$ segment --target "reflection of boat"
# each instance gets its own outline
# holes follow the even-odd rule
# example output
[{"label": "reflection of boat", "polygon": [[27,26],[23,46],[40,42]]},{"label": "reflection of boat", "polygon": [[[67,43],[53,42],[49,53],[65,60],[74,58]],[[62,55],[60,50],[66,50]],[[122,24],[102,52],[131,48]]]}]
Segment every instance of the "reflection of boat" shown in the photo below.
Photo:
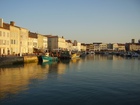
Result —
[{"label": "reflection of boat", "polygon": [[71,59],[72,64],[73,63],[76,63],[80,61],[80,59]]},{"label": "reflection of boat", "polygon": [[59,58],[62,59],[68,59],[79,58],[80,57],[80,53],[76,53],[72,52],[72,53],[68,51],[62,51]]},{"label": "reflection of boat", "polygon": [[55,61],[49,61],[47,62],[42,62],[41,65],[46,65],[57,64],[57,62]]},{"label": "reflection of boat", "polygon": [[71,59],[78,58],[80,57],[80,54],[78,53],[74,53],[72,54],[71,55]]},{"label": "reflection of boat", "polygon": [[80,57],[85,57],[87,55],[86,52],[81,52]]},{"label": "reflection of boat", "polygon": [[49,56],[49,53],[46,53],[46,55],[43,55],[39,56],[39,61],[42,62],[57,61],[58,61],[58,58],[56,57]]},{"label": "reflection of boat", "polygon": [[139,57],[140,55],[139,54],[134,52],[132,55],[132,57]]}]

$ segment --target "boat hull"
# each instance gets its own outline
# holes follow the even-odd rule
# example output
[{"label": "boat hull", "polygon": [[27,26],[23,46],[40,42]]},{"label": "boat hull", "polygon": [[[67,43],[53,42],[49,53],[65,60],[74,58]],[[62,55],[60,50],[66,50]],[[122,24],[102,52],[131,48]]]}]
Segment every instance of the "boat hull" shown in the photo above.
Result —
[{"label": "boat hull", "polygon": [[40,62],[45,62],[54,61],[58,61],[58,58],[57,57],[45,56],[41,55],[43,56],[40,56]]}]

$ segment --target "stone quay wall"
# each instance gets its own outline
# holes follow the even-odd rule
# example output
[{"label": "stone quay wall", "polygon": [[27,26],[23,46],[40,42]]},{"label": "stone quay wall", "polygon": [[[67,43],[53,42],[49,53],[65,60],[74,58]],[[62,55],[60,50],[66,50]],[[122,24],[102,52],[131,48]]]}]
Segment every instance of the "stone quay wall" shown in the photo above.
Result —
[{"label": "stone quay wall", "polygon": [[9,66],[7,65],[21,64],[34,62],[38,62],[38,56],[34,55],[35,56],[21,56],[23,57],[17,56],[8,56],[0,57],[0,66],[5,66],[3,65]]}]

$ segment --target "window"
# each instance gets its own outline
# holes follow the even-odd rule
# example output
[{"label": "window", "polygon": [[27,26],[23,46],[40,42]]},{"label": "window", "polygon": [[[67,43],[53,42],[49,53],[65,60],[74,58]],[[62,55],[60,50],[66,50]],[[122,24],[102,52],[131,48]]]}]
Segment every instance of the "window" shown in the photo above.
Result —
[{"label": "window", "polygon": [[16,43],[15,39],[13,44],[17,44]]},{"label": "window", "polygon": [[5,37],[5,32],[3,32],[3,37]]},{"label": "window", "polygon": [[11,40],[11,44],[13,44],[13,40]]},{"label": "window", "polygon": [[9,45],[9,41],[7,41],[7,45]]},{"label": "window", "polygon": [[2,36],[2,31],[0,31],[0,36]]},{"label": "window", "polygon": [[9,33],[7,33],[7,37],[9,37]]},{"label": "window", "polygon": [[6,40],[3,40],[3,45],[6,45]]},{"label": "window", "polygon": [[1,46],[3,41],[1,40],[0,40],[0,44]]}]

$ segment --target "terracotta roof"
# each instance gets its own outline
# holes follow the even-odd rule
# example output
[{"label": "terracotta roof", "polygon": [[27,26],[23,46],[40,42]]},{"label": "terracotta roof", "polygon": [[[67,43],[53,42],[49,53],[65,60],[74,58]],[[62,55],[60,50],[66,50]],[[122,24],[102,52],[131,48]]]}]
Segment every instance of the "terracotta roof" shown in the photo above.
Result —
[{"label": "terracotta roof", "polygon": [[125,46],[125,44],[118,44],[118,46]]},{"label": "terracotta roof", "polygon": [[46,35],[44,36],[47,36],[49,38],[58,38],[58,36]]},{"label": "terracotta roof", "polygon": [[31,32],[29,32],[29,37],[34,38],[38,38],[37,33]]},{"label": "terracotta roof", "polygon": [[73,42],[70,40],[66,40],[66,42],[71,43]]}]

